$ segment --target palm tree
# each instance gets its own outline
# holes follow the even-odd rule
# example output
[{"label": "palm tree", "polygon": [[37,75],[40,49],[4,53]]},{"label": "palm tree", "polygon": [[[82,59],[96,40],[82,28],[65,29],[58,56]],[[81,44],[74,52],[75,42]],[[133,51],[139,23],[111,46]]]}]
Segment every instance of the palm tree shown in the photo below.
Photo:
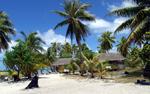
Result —
[{"label": "palm tree", "polygon": [[124,56],[126,54],[128,53],[121,50],[124,48],[122,48],[125,42],[126,42],[126,38],[124,37],[122,37],[119,43],[118,45],[117,43],[117,51],[119,52]]},{"label": "palm tree", "polygon": [[32,49],[31,50],[36,52],[43,51],[44,50],[42,46],[41,45],[46,43],[41,39],[41,38],[37,36],[37,32],[33,32],[27,36],[24,32],[22,32],[20,33],[24,36],[26,45],[28,45],[26,46],[30,48],[28,49]]},{"label": "palm tree", "polygon": [[[21,55],[23,53],[25,55],[24,58],[21,59],[23,60],[25,64],[22,65],[25,65],[24,70],[26,70],[25,75],[29,77],[27,78],[31,78],[31,71],[35,71],[36,69],[37,68],[33,67],[39,60],[40,62],[40,59],[44,57],[41,53],[43,50],[44,52],[43,46],[42,48],[42,44],[46,44],[45,43],[40,37],[38,37],[36,32],[33,32],[28,35],[28,36],[23,32],[20,33],[24,36],[25,40],[24,41],[20,40],[19,40],[22,44],[22,48],[21,52],[23,49],[23,52],[22,53],[20,52]],[[28,60],[29,61],[25,61],[25,60],[25,58],[29,58],[27,59],[26,60]],[[43,61],[43,63],[45,59],[46,60],[45,58]],[[29,55],[33,54],[32,55],[32,56]],[[34,59],[37,58],[36,60]],[[18,49],[17,47],[16,49]],[[27,52],[29,53],[26,53]]]},{"label": "palm tree", "polygon": [[94,72],[97,71],[98,72],[100,77],[103,78],[103,77],[106,73],[106,67],[108,64],[108,62],[100,62],[99,59],[99,55],[94,56],[92,59],[88,59],[81,51],[81,54],[84,59],[84,63],[82,64],[84,64],[84,68],[88,70],[89,73],[90,71],[91,76],[90,74],[91,78],[94,78]]},{"label": "palm tree", "polygon": [[40,45],[44,44],[46,43],[41,39],[41,38],[37,36],[37,32],[32,32],[34,33],[29,34],[27,38],[27,42],[26,40],[27,45],[31,50],[39,52],[37,51],[43,51],[44,50],[42,46]]},{"label": "palm tree", "polygon": [[99,62],[94,66],[96,66],[96,70],[97,70],[101,79],[103,79],[105,74],[107,73],[106,65],[107,66],[108,66],[108,62],[104,61],[106,62]]},{"label": "palm tree", "polygon": [[47,59],[52,63],[55,61],[56,57],[56,56],[53,51],[51,47],[50,46],[47,50],[46,55]]},{"label": "palm tree", "polygon": [[114,42],[115,44],[115,38],[116,37],[112,36],[112,32],[106,31],[108,32],[104,32],[100,38],[97,40],[100,42],[100,46],[101,50],[105,53],[109,51],[111,48],[112,50],[113,44]]},{"label": "palm tree", "polygon": [[84,59],[84,63],[87,68],[88,72],[90,72],[91,76],[91,78],[94,78],[94,72],[96,69],[95,65],[96,65],[97,62],[99,62],[97,56],[95,57],[92,58],[94,59],[88,59],[81,51],[81,54]]},{"label": "palm tree", "polygon": [[61,43],[59,43],[53,42],[55,43],[51,43],[51,47],[50,48],[52,51],[54,56],[59,57],[60,53],[62,49],[62,47]]},{"label": "palm tree", "polygon": [[125,61],[125,65],[126,63],[128,67],[137,68],[138,67],[142,68],[146,65],[142,60],[140,57],[141,49],[140,49],[137,47],[132,47],[134,48],[130,48],[130,51],[127,55]]},{"label": "palm tree", "polygon": [[115,15],[123,17],[128,17],[128,20],[127,20],[118,27],[115,31],[116,32],[122,31],[123,29],[130,28],[131,30],[131,31],[127,39],[127,40],[123,46],[123,51],[127,52],[127,50],[128,46],[132,43],[137,43],[138,40],[142,39],[145,34],[150,31],[150,19],[149,15],[150,11],[150,1],[148,0],[133,0],[134,3],[136,3],[136,6],[128,7],[115,10],[110,13],[111,15]]},{"label": "palm tree", "polygon": [[0,11],[0,41],[1,39],[0,44],[0,51],[3,49],[7,49],[9,45],[8,42],[10,42],[10,38],[9,35],[11,34],[15,34],[15,31],[12,24],[7,15],[7,14],[2,11]]},{"label": "palm tree", "polygon": [[72,46],[72,58],[75,58],[77,54],[78,50],[78,45],[77,47],[74,43]]},{"label": "palm tree", "polygon": [[72,57],[72,48],[70,44],[68,43],[63,44],[65,45],[61,45],[63,46],[61,51],[60,54],[61,57],[66,58]]},{"label": "palm tree", "polygon": [[85,40],[85,37],[89,34],[87,26],[85,24],[84,25],[82,21],[93,21],[94,19],[93,15],[91,15],[88,11],[87,13],[87,9],[91,6],[90,5],[85,3],[81,4],[79,0],[65,0],[64,3],[64,11],[55,11],[55,13],[59,15],[65,19],[59,23],[55,26],[55,30],[56,29],[63,26],[68,25],[68,28],[66,33],[66,37],[70,36],[71,40],[72,41],[75,36],[78,45],[80,46],[81,42],[81,40]]}]

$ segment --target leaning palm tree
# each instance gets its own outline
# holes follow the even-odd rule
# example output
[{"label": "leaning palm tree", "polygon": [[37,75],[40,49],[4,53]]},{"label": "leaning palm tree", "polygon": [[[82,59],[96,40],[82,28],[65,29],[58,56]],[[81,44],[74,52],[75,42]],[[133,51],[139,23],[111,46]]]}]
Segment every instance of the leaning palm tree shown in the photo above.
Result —
[{"label": "leaning palm tree", "polygon": [[98,56],[93,57],[93,59],[88,59],[81,51],[81,54],[84,59],[84,63],[88,71],[91,75],[90,74],[91,78],[94,78],[94,72],[96,69],[95,65],[97,64],[95,63],[100,62],[98,60]]},{"label": "leaning palm tree", "polygon": [[128,47],[131,43],[135,43],[139,40],[142,39],[145,34],[145,33],[150,31],[150,16],[149,18],[150,10],[150,0],[133,0],[134,3],[136,3],[136,6],[128,7],[115,10],[110,13],[110,14],[119,16],[124,17],[128,17],[128,20],[127,20],[120,25],[115,31],[116,32],[122,31],[123,29],[130,28],[131,30],[131,31],[127,39],[127,40],[123,46],[122,50],[123,49],[126,53],[128,48]]},{"label": "leaning palm tree", "polygon": [[104,32],[100,38],[97,40],[100,42],[100,46],[101,50],[105,53],[109,51],[111,48],[112,50],[113,44],[114,42],[115,44],[115,38],[116,37],[112,36],[112,32],[106,31],[108,32]]},{"label": "leaning palm tree", "polygon": [[9,34],[10,35],[11,34],[15,34],[15,31],[12,24],[7,15],[7,14],[2,11],[0,11],[0,51],[3,49],[7,49],[9,45],[8,42],[10,42]]},{"label": "leaning palm tree", "polygon": [[101,79],[102,78],[103,80],[103,76],[106,74],[107,70],[106,72],[106,67],[108,64],[108,62],[100,62],[99,59],[99,55],[94,56],[92,59],[88,59],[81,51],[81,54],[84,59],[84,63],[83,63],[88,71],[89,73],[90,71],[91,76],[90,74],[91,78],[94,78],[94,72],[97,71]]},{"label": "leaning palm tree", "polygon": [[102,80],[107,73],[107,71],[106,67],[108,66],[108,62],[107,61],[103,62],[105,61],[101,62],[99,62],[95,65],[96,69],[98,72],[99,77],[100,77]]},{"label": "leaning palm tree", "polygon": [[90,5],[85,3],[81,4],[79,0],[65,0],[64,3],[64,11],[56,11],[54,12],[64,18],[64,20],[56,25],[55,28],[56,29],[63,26],[68,25],[68,28],[66,33],[66,37],[70,36],[71,40],[72,41],[75,36],[78,45],[80,46],[81,42],[81,40],[85,40],[85,37],[89,34],[87,26],[81,21],[93,21],[94,19],[93,15],[92,15],[86,10],[88,9]]}]

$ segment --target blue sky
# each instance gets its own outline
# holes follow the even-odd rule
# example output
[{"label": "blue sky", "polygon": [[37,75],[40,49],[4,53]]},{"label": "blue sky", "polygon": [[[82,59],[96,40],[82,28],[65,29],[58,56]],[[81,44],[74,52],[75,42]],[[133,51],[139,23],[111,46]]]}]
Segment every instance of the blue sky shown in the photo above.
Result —
[{"label": "blue sky", "polygon": [[[53,29],[56,24],[62,20],[64,19],[60,17],[52,12],[54,10],[63,10],[62,6],[61,5],[63,2],[63,0],[0,0],[0,10],[2,10],[6,12],[9,16],[14,25],[15,29],[16,27],[17,32],[16,36],[13,36],[12,39],[13,39],[11,45],[10,43],[10,47],[14,46],[16,44],[15,40],[18,38],[21,38],[21,35],[19,35],[19,32],[22,31],[26,32],[28,35],[30,32],[37,31],[39,35],[47,44],[47,46],[49,46],[51,42],[59,42],[64,43],[65,37],[64,39],[66,28],[66,27],[61,28],[54,31]],[[96,19],[96,21],[94,22],[88,22],[84,23],[87,24],[89,26],[91,34],[90,36],[86,38],[86,42],[90,48],[94,51],[98,50],[97,49],[98,44],[97,40],[101,33],[107,30],[109,30],[113,32],[115,28],[125,20],[126,20],[126,18],[114,17],[106,15],[108,14],[110,10],[128,6],[130,6],[134,5],[132,2],[120,0],[81,0],[81,2],[86,2],[91,4],[92,6],[93,7],[89,8],[89,12],[95,15]],[[120,34],[116,36],[117,40],[119,39],[121,35],[126,35],[128,31],[126,30],[125,32]],[[1,53],[0,56],[1,60],[3,58],[3,54],[5,53]],[[116,51],[116,50],[115,46],[112,51]],[[67,39],[68,41],[71,39]],[[0,68],[2,67],[0,64]]]}]

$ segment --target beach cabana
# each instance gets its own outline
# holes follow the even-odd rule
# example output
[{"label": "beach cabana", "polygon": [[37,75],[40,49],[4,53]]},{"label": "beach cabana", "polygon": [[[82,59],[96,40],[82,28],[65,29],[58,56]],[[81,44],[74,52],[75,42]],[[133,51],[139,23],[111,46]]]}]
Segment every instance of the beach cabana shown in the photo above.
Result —
[{"label": "beach cabana", "polygon": [[124,57],[119,53],[101,53],[99,57],[99,61],[101,62],[108,61],[111,66],[111,68],[115,70],[122,69],[125,67],[124,63],[125,57]]},{"label": "beach cabana", "polygon": [[52,66],[55,71],[64,72],[64,65],[70,64],[72,60],[72,58],[60,58],[56,60],[52,65]]}]

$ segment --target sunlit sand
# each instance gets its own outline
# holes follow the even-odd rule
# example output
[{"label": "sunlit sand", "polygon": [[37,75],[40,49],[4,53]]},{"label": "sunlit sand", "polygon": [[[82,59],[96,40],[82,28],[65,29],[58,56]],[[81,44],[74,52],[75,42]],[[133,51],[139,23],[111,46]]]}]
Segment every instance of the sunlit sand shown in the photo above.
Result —
[{"label": "sunlit sand", "polygon": [[106,82],[108,83],[101,81],[103,80],[85,79],[73,79],[63,76],[59,74],[52,74],[48,75],[44,75],[40,77],[43,77],[39,79],[39,84],[40,88],[27,90],[24,90],[24,88],[28,85],[29,81],[24,82],[12,83],[8,83],[10,84],[3,82],[4,83],[0,83],[0,93],[3,94],[149,94],[150,92],[150,87],[148,86],[135,85],[134,83],[125,83],[127,84],[120,83]]}]

